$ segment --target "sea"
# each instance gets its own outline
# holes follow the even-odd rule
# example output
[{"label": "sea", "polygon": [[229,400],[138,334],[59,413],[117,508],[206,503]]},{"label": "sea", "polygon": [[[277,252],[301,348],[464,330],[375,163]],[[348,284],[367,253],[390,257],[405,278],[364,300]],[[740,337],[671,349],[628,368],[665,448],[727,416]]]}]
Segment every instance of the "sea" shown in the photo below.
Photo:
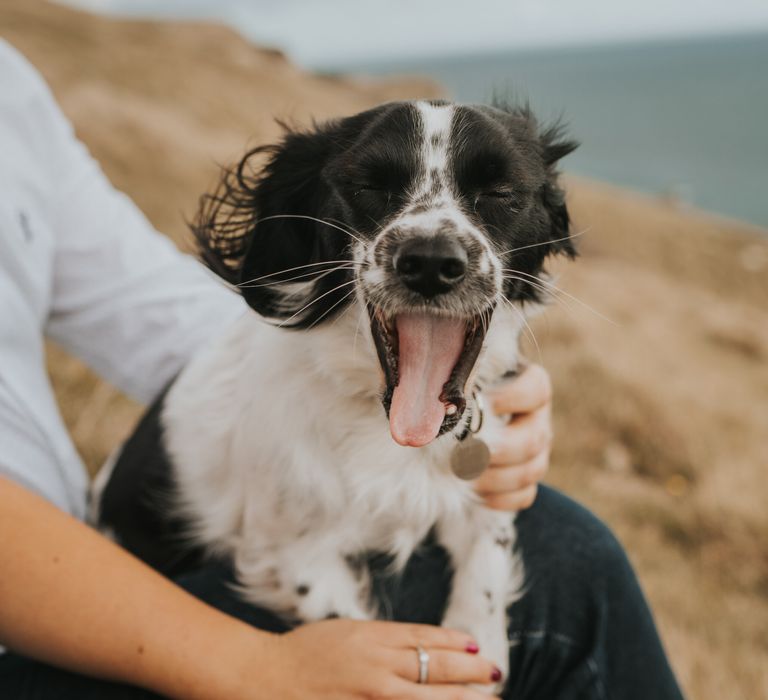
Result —
[{"label": "sea", "polygon": [[768,228],[768,34],[754,35],[587,47],[526,50],[362,63],[338,64],[324,68],[374,75],[419,74],[440,82],[452,97],[462,102],[487,102],[494,99],[528,102],[544,121],[561,120],[582,146],[563,161],[564,171],[638,190]]},{"label": "sea", "polygon": [[[768,33],[763,29],[751,34],[658,40],[630,43],[494,51],[472,54],[452,52],[426,58],[409,58],[407,47],[398,59],[315,62],[303,67],[320,72],[383,75],[419,74],[437,80],[454,99],[462,102],[527,101],[543,121],[561,120],[582,146],[562,162],[564,171],[657,195],[682,206],[692,206],[768,228]],[[92,0],[63,0],[70,3],[102,6],[103,10],[117,14],[190,17],[211,16],[229,22],[227,10],[247,5],[251,0],[233,0],[217,5],[207,0],[190,3],[137,3],[132,0],[111,0],[103,3]],[[259,5],[251,12],[236,14],[240,20],[232,25],[246,36],[261,36]]]}]

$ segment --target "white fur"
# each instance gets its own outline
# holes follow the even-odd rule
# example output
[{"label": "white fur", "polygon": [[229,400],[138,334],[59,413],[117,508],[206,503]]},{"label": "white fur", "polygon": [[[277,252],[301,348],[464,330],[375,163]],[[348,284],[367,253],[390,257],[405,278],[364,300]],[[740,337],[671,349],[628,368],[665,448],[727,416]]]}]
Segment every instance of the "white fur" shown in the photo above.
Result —
[{"label": "white fur", "polygon": [[[453,118],[454,108],[452,104],[434,105],[425,102],[418,102],[417,107],[423,124],[423,137],[422,146],[424,167],[426,171],[434,168],[442,171],[446,170],[448,163],[448,146]],[[438,139],[438,143],[433,146],[432,141],[433,136]]]}]

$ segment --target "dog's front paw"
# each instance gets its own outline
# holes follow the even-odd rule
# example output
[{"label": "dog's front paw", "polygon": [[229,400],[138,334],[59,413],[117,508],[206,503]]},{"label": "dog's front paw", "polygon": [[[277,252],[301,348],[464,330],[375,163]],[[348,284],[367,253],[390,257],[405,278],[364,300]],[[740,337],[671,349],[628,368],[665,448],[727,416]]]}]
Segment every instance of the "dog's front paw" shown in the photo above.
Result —
[{"label": "dog's front paw", "polygon": [[473,636],[479,647],[479,653],[486,659],[492,662],[501,672],[501,678],[498,683],[490,685],[476,686],[477,690],[490,694],[499,694],[505,685],[509,669],[509,645],[507,633],[507,619],[505,614],[496,614],[485,616],[481,619],[475,616],[469,618],[465,616],[449,610],[441,626],[463,631]]},{"label": "dog's front paw", "polygon": [[318,558],[309,566],[304,567],[294,587],[297,611],[300,619],[307,622],[333,618],[343,618],[365,620],[376,617],[368,606],[370,595],[370,583],[364,572],[354,571],[347,562],[332,557],[322,559]]},{"label": "dog's front paw", "polygon": [[373,614],[364,606],[360,598],[359,587],[351,580],[344,578],[338,578],[333,582],[324,581],[313,584],[303,584],[297,587],[297,609],[299,617],[304,621],[317,621],[325,619],[342,618],[365,620],[374,618]]}]

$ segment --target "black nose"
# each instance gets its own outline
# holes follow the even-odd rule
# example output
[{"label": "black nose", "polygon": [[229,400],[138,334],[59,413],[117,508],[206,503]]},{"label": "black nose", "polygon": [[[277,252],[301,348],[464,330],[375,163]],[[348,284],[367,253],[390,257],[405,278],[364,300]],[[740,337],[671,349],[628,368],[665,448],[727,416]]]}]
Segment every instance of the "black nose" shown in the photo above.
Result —
[{"label": "black nose", "polygon": [[450,291],[464,278],[467,266],[467,253],[458,241],[444,236],[436,236],[427,238],[412,238],[400,245],[393,258],[393,262],[396,273],[408,288],[429,298]]}]

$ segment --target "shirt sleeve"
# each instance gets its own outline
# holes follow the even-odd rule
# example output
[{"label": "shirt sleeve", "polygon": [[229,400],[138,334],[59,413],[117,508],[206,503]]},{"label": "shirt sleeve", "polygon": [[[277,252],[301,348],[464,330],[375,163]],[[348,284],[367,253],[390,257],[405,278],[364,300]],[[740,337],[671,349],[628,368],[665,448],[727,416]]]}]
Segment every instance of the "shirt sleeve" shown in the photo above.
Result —
[{"label": "shirt sleeve", "polygon": [[168,238],[158,234],[129,198],[114,188],[77,138],[46,86],[38,76],[42,95],[36,102],[44,114],[36,119],[43,124],[46,160],[52,196],[49,214],[55,244],[50,313],[45,332],[119,388],[143,403],[151,401],[204,343],[245,311],[244,301],[192,257],[181,253]]}]

